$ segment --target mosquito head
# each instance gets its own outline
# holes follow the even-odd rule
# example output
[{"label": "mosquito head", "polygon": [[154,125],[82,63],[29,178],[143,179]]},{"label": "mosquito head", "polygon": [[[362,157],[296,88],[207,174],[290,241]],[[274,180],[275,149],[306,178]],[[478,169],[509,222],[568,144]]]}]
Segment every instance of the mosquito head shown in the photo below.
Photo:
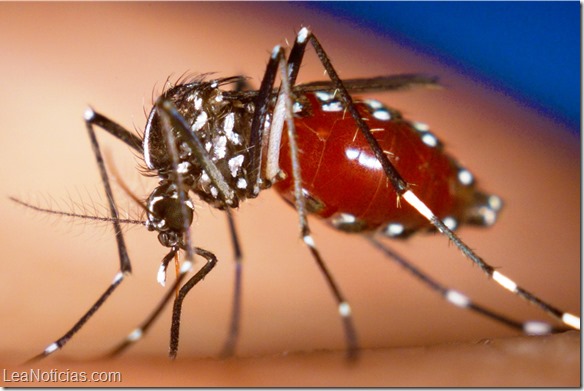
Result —
[{"label": "mosquito head", "polygon": [[191,225],[193,218],[194,205],[189,198],[183,205],[181,202],[176,184],[169,182],[161,182],[150,195],[147,201],[147,225],[148,229],[159,233],[158,238],[161,244],[167,247],[173,247],[179,244],[186,229]]}]

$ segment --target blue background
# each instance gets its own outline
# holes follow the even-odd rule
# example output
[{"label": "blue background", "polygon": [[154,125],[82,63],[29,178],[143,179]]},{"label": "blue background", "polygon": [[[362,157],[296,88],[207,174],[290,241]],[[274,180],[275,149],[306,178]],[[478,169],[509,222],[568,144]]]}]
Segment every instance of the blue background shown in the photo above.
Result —
[{"label": "blue background", "polygon": [[568,126],[573,133],[580,134],[580,3],[575,1],[564,2],[329,2],[307,3],[308,7],[343,18],[373,31],[377,34],[388,36],[416,49],[430,54],[454,66],[466,74],[506,93]]}]

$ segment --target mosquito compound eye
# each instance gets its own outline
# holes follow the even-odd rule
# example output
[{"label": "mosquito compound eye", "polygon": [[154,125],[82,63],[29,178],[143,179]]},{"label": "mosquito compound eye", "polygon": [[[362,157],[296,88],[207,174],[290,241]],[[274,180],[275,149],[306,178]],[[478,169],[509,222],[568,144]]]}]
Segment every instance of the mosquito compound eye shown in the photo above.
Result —
[{"label": "mosquito compound eye", "polygon": [[[183,217],[183,210],[181,203],[178,199],[171,198],[169,199],[164,199],[157,203],[155,211],[163,216],[168,230],[178,232],[184,231],[184,226],[190,226],[193,219],[193,210],[185,204],[187,213],[187,215]],[[185,222],[185,217],[187,221]]]}]

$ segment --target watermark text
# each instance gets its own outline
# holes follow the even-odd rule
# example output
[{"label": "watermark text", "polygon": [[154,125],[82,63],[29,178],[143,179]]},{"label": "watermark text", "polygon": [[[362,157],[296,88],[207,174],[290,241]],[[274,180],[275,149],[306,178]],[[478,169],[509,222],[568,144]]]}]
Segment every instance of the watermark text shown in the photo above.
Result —
[{"label": "watermark text", "polygon": [[11,371],[3,368],[2,373],[2,379],[4,383],[28,383],[32,382],[55,383],[63,382],[70,383],[118,383],[122,382],[121,372],[117,371],[76,371],[67,369],[63,370],[57,369],[46,370],[36,369],[30,369],[22,371]]}]

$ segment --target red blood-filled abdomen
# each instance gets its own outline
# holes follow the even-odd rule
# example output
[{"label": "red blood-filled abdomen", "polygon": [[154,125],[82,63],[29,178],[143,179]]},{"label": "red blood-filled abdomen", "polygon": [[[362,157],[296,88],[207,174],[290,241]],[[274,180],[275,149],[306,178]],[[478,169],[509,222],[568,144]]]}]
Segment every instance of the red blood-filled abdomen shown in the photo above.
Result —
[{"label": "red blood-filled abdomen", "polygon": [[[325,111],[326,105],[313,94],[306,94],[307,101],[303,110],[295,120],[300,155],[302,182],[311,212],[323,218],[329,218],[333,224],[339,219],[349,221],[354,217],[357,223],[349,226],[348,231],[371,230],[390,223],[402,224],[409,231],[429,226],[427,221],[403,201],[399,206],[396,194],[369,146],[350,115],[342,111]],[[423,128],[401,119],[399,113],[390,111],[376,102],[366,104],[359,102],[357,107],[382,149],[419,198],[423,200],[438,217],[452,216],[462,218],[462,212],[471,197],[472,190],[458,181],[459,169],[451,158],[443,152],[438,140]],[[291,203],[294,199],[288,138],[285,133],[281,146],[280,167],[287,177],[275,185],[280,194]]]}]

